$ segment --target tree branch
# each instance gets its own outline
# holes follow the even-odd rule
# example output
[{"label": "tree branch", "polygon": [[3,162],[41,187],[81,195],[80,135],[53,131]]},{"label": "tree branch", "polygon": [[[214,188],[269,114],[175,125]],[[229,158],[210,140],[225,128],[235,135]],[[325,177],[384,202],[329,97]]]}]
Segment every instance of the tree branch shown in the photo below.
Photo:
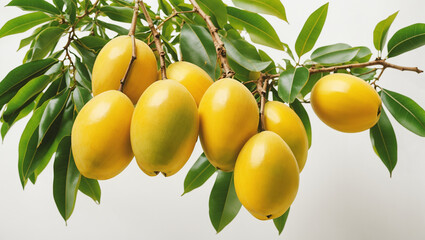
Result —
[{"label": "tree branch", "polygon": [[231,69],[227,59],[227,55],[225,47],[218,33],[218,29],[215,27],[210,18],[200,7],[196,1],[197,0],[189,0],[193,6],[194,7],[194,11],[200,15],[204,20],[205,21],[210,32],[212,36],[213,40],[216,50],[217,54],[220,59],[222,66],[221,66],[224,72],[223,71],[223,76],[224,78],[228,77],[232,77],[235,74],[233,70]]},{"label": "tree branch", "polygon": [[153,34],[154,40],[156,47],[157,50],[159,54],[160,62],[161,73],[162,75],[162,79],[167,79],[166,71],[165,58],[165,53],[162,46],[159,33],[155,27],[151,18],[148,12],[147,11],[146,7],[143,2],[143,0],[140,0],[139,3],[141,7],[147,22]]},{"label": "tree branch", "polygon": [[[363,68],[364,67],[380,65],[384,68],[391,68],[396,69],[402,71],[410,71],[418,73],[418,74],[423,72],[423,70],[422,70],[417,67],[409,67],[401,66],[386,62],[386,59],[376,59],[376,60],[368,62],[362,63],[350,64],[338,66],[319,68],[312,67],[310,68],[309,69],[310,74],[326,72],[334,72],[341,69]],[[274,75],[270,75],[271,78],[275,78],[279,77],[279,73]]]}]

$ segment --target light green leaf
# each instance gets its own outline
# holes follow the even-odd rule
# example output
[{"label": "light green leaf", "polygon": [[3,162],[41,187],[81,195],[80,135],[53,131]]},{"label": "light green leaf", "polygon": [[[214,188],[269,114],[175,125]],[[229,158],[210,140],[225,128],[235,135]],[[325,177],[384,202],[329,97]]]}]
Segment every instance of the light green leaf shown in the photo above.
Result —
[{"label": "light green leaf", "polygon": [[32,60],[36,60],[44,58],[49,52],[51,52],[58,42],[64,32],[64,29],[60,27],[51,27],[44,29],[38,36],[35,40],[35,45],[34,43],[33,51]]},{"label": "light green leaf", "polygon": [[273,15],[287,22],[287,18],[285,9],[283,5],[280,0],[232,0],[233,4],[238,7],[241,8],[245,9],[249,11],[254,12],[266,14]]},{"label": "light green leaf", "polygon": [[324,65],[335,65],[345,63],[350,61],[358,55],[359,49],[357,48],[353,48],[349,45],[340,43],[339,44],[335,44],[322,47],[319,48],[314,51],[311,56],[311,60],[317,63]]},{"label": "light green leaf", "polygon": [[0,38],[10,35],[24,32],[40,24],[50,20],[51,19],[53,19],[51,17],[43,13],[39,12],[34,12],[36,13],[31,13],[20,16],[10,20],[7,22],[5,24],[0,30]]},{"label": "light green leaf", "polygon": [[314,46],[321,32],[325,22],[327,14],[329,3],[326,3],[310,15],[303,27],[296,41],[295,48],[297,55],[300,57],[311,50]]},{"label": "light green leaf", "polygon": [[133,14],[133,10],[132,9],[127,7],[109,6],[104,6],[100,8],[100,11],[105,14],[111,19],[116,21],[123,22],[131,23]]},{"label": "light green leaf", "polygon": [[415,49],[425,45],[425,23],[417,23],[401,29],[395,33],[388,43],[388,58],[394,57],[404,53]]},{"label": "light green leaf", "polygon": [[73,94],[73,101],[75,105],[77,112],[79,112],[83,107],[92,97],[91,92],[85,88],[78,86],[74,89]]},{"label": "light green leaf", "polygon": [[274,224],[276,228],[278,231],[279,235],[281,234],[285,226],[290,210],[290,207],[283,215],[277,218],[273,219]]},{"label": "light green leaf", "polygon": [[52,5],[49,3],[43,0],[13,0],[8,4],[5,6],[16,6],[22,9],[22,10],[33,11],[41,11],[55,15],[59,15],[60,11]]},{"label": "light green leaf", "polygon": [[221,1],[223,0],[199,0],[198,3],[204,11],[205,10],[206,10],[214,15],[220,27],[224,27],[225,24],[227,24],[227,12],[226,5]]},{"label": "light green leaf", "polygon": [[184,181],[184,191],[183,195],[201,186],[215,173],[216,169],[213,165],[210,164],[204,153],[203,153],[191,168],[186,176],[185,180]]},{"label": "light green leaf", "polygon": [[373,40],[375,48],[379,51],[382,51],[385,45],[387,37],[388,31],[393,22],[398,14],[398,11],[388,17],[377,24],[374,30],[373,36]]},{"label": "light green leaf", "polygon": [[286,70],[282,72],[279,78],[278,85],[278,91],[280,98],[284,101],[288,103],[292,103],[300,92],[301,90],[308,80],[309,76],[309,70],[304,67],[297,67],[299,68]]},{"label": "light green leaf", "polygon": [[231,24],[239,29],[244,29],[249,33],[250,37],[253,42],[284,51],[285,49],[276,32],[270,23],[266,19],[259,15],[259,14],[239,9],[231,7],[227,7],[228,16]]},{"label": "light green leaf", "polygon": [[79,187],[79,190],[86,195],[91,198],[98,204],[100,204],[101,196],[101,191],[100,186],[97,180],[87,178],[81,175],[81,179]]}]

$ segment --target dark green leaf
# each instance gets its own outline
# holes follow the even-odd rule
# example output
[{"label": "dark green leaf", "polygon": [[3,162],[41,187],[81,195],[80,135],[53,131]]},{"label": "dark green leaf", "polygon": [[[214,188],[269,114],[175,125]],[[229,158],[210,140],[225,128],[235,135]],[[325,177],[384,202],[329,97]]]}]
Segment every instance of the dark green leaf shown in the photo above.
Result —
[{"label": "dark green leaf", "polygon": [[303,123],[305,129],[308,137],[308,144],[310,149],[312,142],[312,132],[310,120],[307,112],[301,102],[297,99],[296,98],[294,102],[290,104],[290,106],[297,114],[300,118]]},{"label": "dark green leaf", "polygon": [[105,14],[111,19],[116,21],[123,22],[131,23],[133,14],[133,10],[132,9],[127,7],[109,6],[104,6],[100,8],[100,11]]},{"label": "dark green leaf", "polygon": [[279,233],[279,235],[281,234],[285,226],[290,210],[290,207],[283,215],[277,218],[273,219],[274,224]]},{"label": "dark green leaf", "polygon": [[[205,28],[195,25],[185,24],[181,31],[180,43],[180,47],[182,55],[184,61],[187,61],[197,65],[203,69],[215,80],[215,69],[217,57],[214,44],[212,38],[210,34]],[[193,50],[196,49],[196,51]]]},{"label": "dark green leaf", "polygon": [[337,44],[335,44],[322,47],[319,48],[314,51],[311,56],[311,60],[317,63],[319,63],[323,65],[333,65],[340,64],[348,62],[357,56],[359,49],[357,48],[353,48],[349,45],[341,43]]},{"label": "dark green leaf", "polygon": [[381,98],[386,107],[398,122],[407,129],[420,136],[425,137],[425,113],[424,109],[420,107],[417,103],[408,97],[388,90],[386,89],[382,89],[381,94]]},{"label": "dark green leaf", "polygon": [[128,34],[128,30],[120,26],[109,23],[104,22],[99,20],[97,20],[97,22],[99,25],[104,27],[108,29],[117,33],[119,34],[117,35],[124,35]]},{"label": "dark green leaf", "polygon": [[216,19],[220,27],[223,27],[227,22],[227,14],[226,5],[221,1],[223,0],[199,0],[198,3],[204,11],[210,12]]},{"label": "dark green leaf", "polygon": [[13,0],[6,6],[16,6],[24,10],[33,11],[41,11],[52,14],[57,15],[61,14],[59,10],[49,3],[43,0]]},{"label": "dark green leaf", "polygon": [[54,121],[58,118],[60,114],[65,107],[67,100],[69,96],[70,92],[69,90],[64,90],[61,94],[50,101],[49,102],[41,119],[39,129],[39,133],[38,144],[40,144],[44,138],[46,134],[52,125]]},{"label": "dark green leaf", "polygon": [[80,191],[91,198],[98,204],[100,204],[101,196],[101,191],[100,186],[97,180],[87,178],[81,175],[81,179],[80,183],[79,188]]},{"label": "dark green leaf", "polygon": [[16,68],[9,72],[6,76],[0,83],[0,97],[1,97],[10,90],[16,86],[21,85],[21,86],[26,83],[30,80],[41,75],[45,72],[54,64],[58,62],[58,59],[45,59],[37,61],[26,63]]},{"label": "dark green leaf", "polygon": [[214,166],[212,166],[206,157],[204,153],[203,153],[191,168],[188,173],[184,181],[184,191],[183,195],[201,186],[213,175],[216,170]]},{"label": "dark green leaf", "polygon": [[47,101],[54,97],[65,88],[64,77],[65,76],[61,75],[57,77],[46,90],[38,101],[37,104],[36,109]]},{"label": "dark green leaf", "polygon": [[376,67],[375,69],[367,68],[355,68],[351,69],[350,73],[355,76],[359,77],[367,81],[373,80],[375,77],[377,71]]},{"label": "dark green leaf", "polygon": [[386,114],[384,110],[385,109],[381,109],[381,113],[380,118],[376,125],[370,129],[370,137],[373,147],[378,155],[389,171],[391,177],[392,172],[396,165],[397,161],[397,141],[395,133],[391,123]]},{"label": "dark green leaf", "polygon": [[7,115],[13,113],[23,105],[29,100],[42,91],[50,82],[50,77],[46,76],[47,75],[43,75],[33,79],[21,88],[19,90],[15,96],[11,99],[7,105],[7,109],[4,111],[3,115]]},{"label": "dark green leaf", "polygon": [[284,101],[288,103],[292,103],[300,92],[301,90],[308,80],[309,76],[309,70],[304,67],[298,67],[300,68],[286,70],[282,72],[279,78],[278,87],[278,91],[279,95]]},{"label": "dark green leaf", "polygon": [[92,98],[91,93],[90,91],[85,88],[78,86],[74,89],[73,94],[73,99],[77,112],[79,112],[88,101]]},{"label": "dark green leaf", "polygon": [[287,21],[286,12],[284,7],[280,0],[232,0],[235,6],[254,12],[267,14],[276,16],[277,17],[285,21]]},{"label": "dark green leaf", "polygon": [[327,15],[328,7],[329,3],[322,6],[310,15],[303,27],[296,41],[295,48],[297,54],[300,57],[311,50],[314,46],[321,32],[325,22]]},{"label": "dark green leaf", "polygon": [[62,12],[64,4],[64,0],[53,0],[53,2],[58,9]]},{"label": "dark green leaf", "polygon": [[71,46],[77,50],[82,58],[84,64],[87,66],[90,71],[92,71],[96,57],[96,54],[89,50],[88,50],[78,42],[75,41],[71,43]]},{"label": "dark green leaf", "polygon": [[20,16],[10,20],[7,22],[5,24],[0,30],[0,38],[10,35],[24,32],[34,27],[51,19],[51,17],[43,13],[39,12],[34,12],[36,13],[31,13]]},{"label": "dark green leaf", "polygon": [[167,16],[172,14],[172,8],[170,4],[165,0],[158,0],[159,11],[160,10],[162,10]]},{"label": "dark green leaf", "polygon": [[3,122],[1,129],[1,136],[4,141],[4,139],[7,133],[14,124],[21,119],[25,117],[34,110],[35,104],[33,101],[32,102],[25,104],[9,117],[12,118],[7,122]]},{"label": "dark green leaf", "polygon": [[82,63],[78,57],[76,57],[75,66],[77,73],[75,77],[76,77],[77,82],[87,89],[91,91],[91,78],[90,74],[87,69],[85,65],[83,64]]},{"label": "dark green leaf", "polygon": [[70,23],[74,23],[76,18],[76,14],[77,6],[76,0],[65,0],[66,8],[67,6],[65,13],[65,17]]},{"label": "dark green leaf", "polygon": [[324,76],[328,75],[330,73],[317,73],[309,76],[309,78],[307,82],[303,87],[300,93],[304,97],[311,92],[312,89],[317,82],[319,80]]},{"label": "dark green leaf", "polygon": [[60,27],[51,27],[44,29],[38,36],[35,40],[35,44],[33,48],[33,52],[32,59],[35,60],[41,59],[43,58],[55,47],[63,33],[64,33],[64,29]]},{"label": "dark green leaf", "polygon": [[245,29],[250,36],[251,40],[255,43],[261,44],[270,47],[280,50],[285,50],[285,49],[276,32],[270,23],[266,19],[259,15],[259,14],[231,7],[227,7],[227,10],[230,23],[234,26],[239,29]]},{"label": "dark green leaf", "polygon": [[230,173],[219,171],[214,185],[212,189],[209,201],[209,211],[210,219],[217,233],[224,229],[236,216],[241,208],[241,204],[236,194],[234,186],[233,173]]},{"label": "dark green leaf", "polygon": [[398,14],[398,11],[388,17],[377,24],[374,30],[373,36],[373,40],[375,48],[379,51],[382,51],[385,45],[387,37],[388,31],[393,22]]},{"label": "dark green leaf", "polygon": [[60,213],[65,221],[69,219],[74,209],[81,175],[80,174],[76,166],[72,155],[71,146],[71,137],[66,137],[59,144],[55,158],[54,167],[53,189],[53,193],[56,205]]},{"label": "dark green leaf", "polygon": [[417,23],[401,29],[395,33],[388,43],[388,57],[394,57],[406,52],[413,50],[424,45],[425,45],[425,23]]},{"label": "dark green leaf", "polygon": [[81,45],[88,47],[86,48],[92,49],[97,52],[98,51],[102,48],[104,47],[104,45],[109,41],[105,39],[100,37],[94,36],[87,36],[79,39],[79,41],[83,44]]}]

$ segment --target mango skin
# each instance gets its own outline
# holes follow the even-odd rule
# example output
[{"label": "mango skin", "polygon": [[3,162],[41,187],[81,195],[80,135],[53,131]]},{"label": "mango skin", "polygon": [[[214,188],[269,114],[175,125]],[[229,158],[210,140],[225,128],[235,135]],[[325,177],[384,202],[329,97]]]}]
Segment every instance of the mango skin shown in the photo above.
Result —
[{"label": "mango skin", "polygon": [[234,171],[234,177],[235,189],[238,197],[243,206],[255,217],[261,220],[273,219],[279,217],[286,212],[296,197],[299,185],[299,169],[294,155],[289,147],[280,136],[273,132],[269,131],[264,131],[252,137],[244,146],[239,154]]},{"label": "mango skin", "polygon": [[213,79],[201,68],[194,64],[183,61],[179,61],[181,62],[176,62],[168,66],[167,71],[167,76],[169,79],[176,80],[187,88],[194,98],[198,106],[205,92],[213,83]]},{"label": "mango skin", "polygon": [[212,165],[221,170],[228,172],[233,171],[236,160],[240,150],[248,139],[257,133],[259,118],[259,110],[255,99],[249,90],[241,83],[232,79],[226,78],[217,81],[206,91],[200,103],[199,108],[200,128],[199,135],[201,144],[205,154]]},{"label": "mango skin", "polygon": [[162,80],[156,82],[146,89],[136,106],[132,119],[131,128],[131,142],[132,148],[139,166],[143,172],[150,176],[154,176],[161,172],[166,176],[171,176],[180,170],[190,157],[197,140],[199,125],[197,106],[193,98],[187,89],[175,80]]},{"label": "mango skin", "polygon": [[292,151],[297,161],[300,172],[302,171],[305,165],[307,159],[308,151],[308,138],[303,124],[301,120],[295,112],[289,107],[283,103],[275,101],[270,101],[265,104],[264,112],[265,120],[265,129],[276,133],[286,142]]},{"label": "mango skin", "polygon": [[72,150],[76,166],[82,175],[88,178],[103,180],[109,179],[117,175],[124,170],[131,161],[134,156],[131,148],[130,137],[130,129],[131,119],[134,108],[133,104],[127,96],[120,92],[115,90],[109,90],[98,95],[89,101],[81,110],[76,118],[72,129],[71,140]]},{"label": "mango skin", "polygon": [[347,74],[338,73],[325,76],[318,81],[313,88],[311,94],[311,104],[314,111],[321,120],[330,127],[342,132],[352,133],[366,130],[374,126],[379,119],[381,111],[381,99],[375,90],[366,82],[360,78]]},{"label": "mango skin", "polygon": [[[93,95],[95,96],[107,90],[118,90],[120,85],[120,80],[124,77],[130,62],[132,54],[132,41],[130,36],[120,36],[113,39],[106,44],[99,53],[95,61],[92,73],[92,85]],[[157,78],[157,64],[155,56],[149,46],[136,38],[136,55],[137,57],[132,66],[132,68],[125,83],[123,92],[129,97],[134,104],[136,104],[139,98],[146,88],[154,82]]]}]

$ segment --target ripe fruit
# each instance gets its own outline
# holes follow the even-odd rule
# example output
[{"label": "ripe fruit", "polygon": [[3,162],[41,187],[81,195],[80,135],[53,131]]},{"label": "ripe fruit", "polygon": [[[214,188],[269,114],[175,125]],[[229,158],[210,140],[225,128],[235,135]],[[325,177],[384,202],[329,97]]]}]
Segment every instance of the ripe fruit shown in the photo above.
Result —
[{"label": "ripe fruit", "polygon": [[379,119],[381,110],[381,99],[374,89],[370,85],[360,78],[347,74],[340,74],[338,73],[325,76],[318,81],[312,90],[311,95],[311,104],[313,109],[319,118],[327,125],[337,130],[344,132],[360,132],[368,129],[375,125]]},{"label": "ripe fruit", "polygon": [[289,107],[283,103],[275,101],[270,101],[265,104],[264,114],[265,116],[265,129],[276,133],[286,142],[292,151],[297,161],[300,172],[302,171],[306,162],[308,151],[308,138],[303,124],[301,120],[295,112]]},{"label": "ripe fruit", "polygon": [[269,131],[264,131],[253,136],[244,146],[239,154],[234,171],[234,177],[235,189],[238,197],[243,206],[255,217],[261,220],[273,219],[278,217],[285,213],[295,199],[298,190],[299,182],[299,171],[297,163],[288,145],[284,142],[280,136],[273,132]]},{"label": "ripe fruit", "polygon": [[131,118],[134,108],[132,103],[126,95],[116,90],[111,90],[100,94],[88,102],[81,110],[75,120],[72,130],[71,138],[72,148],[75,163],[81,174],[88,178],[103,180],[111,178],[115,176],[125,169],[134,156],[130,144],[130,124]]},{"label": "ripe fruit", "polygon": [[198,106],[205,92],[213,83],[213,81],[209,75],[201,68],[194,64],[188,62],[180,61],[181,62],[176,62],[168,66],[167,71],[167,77],[170,79],[175,80],[179,82],[187,88],[194,98]]},{"label": "ripe fruit", "polygon": [[199,136],[205,154],[212,165],[224,171],[233,171],[235,162],[240,150],[248,139],[252,136],[257,133],[259,118],[259,113],[256,101],[250,91],[241,83],[232,79],[226,78],[215,82],[205,93],[199,105],[200,129]]},{"label": "ripe fruit", "polygon": [[[92,87],[94,96],[108,90],[119,90],[120,82],[124,76],[129,65],[132,54],[132,40],[130,36],[119,36],[106,44],[99,53],[94,64],[92,75]],[[157,65],[155,57],[152,51],[148,45],[141,41],[136,39],[137,58],[134,62],[124,87],[124,92],[131,100],[135,105],[145,89],[157,79]]]},{"label": "ripe fruit", "polygon": [[131,143],[138,165],[147,175],[154,176],[161,172],[166,176],[171,176],[180,170],[188,160],[192,152],[197,140],[199,123],[198,118],[197,106],[193,98],[187,89],[175,80],[160,80],[148,87],[139,100],[136,107],[132,118],[131,129]]}]

